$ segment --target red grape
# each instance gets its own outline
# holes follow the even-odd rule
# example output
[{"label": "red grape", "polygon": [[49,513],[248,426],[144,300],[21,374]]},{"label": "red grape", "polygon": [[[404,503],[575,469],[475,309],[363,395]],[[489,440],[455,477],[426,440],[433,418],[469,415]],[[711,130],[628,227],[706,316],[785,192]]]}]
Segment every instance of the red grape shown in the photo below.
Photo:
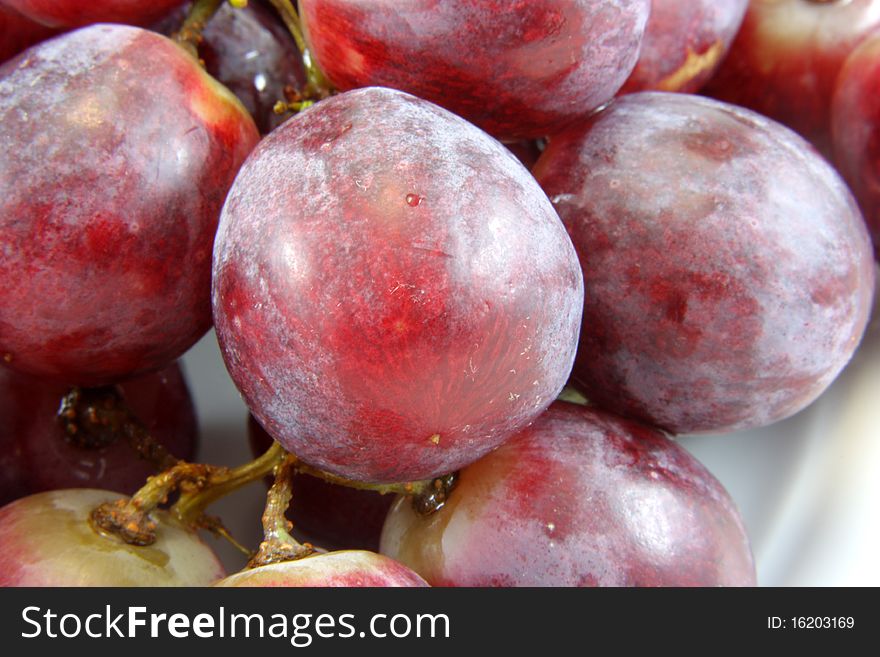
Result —
[{"label": "red grape", "polygon": [[[225,2],[203,29],[199,52],[208,72],[232,91],[252,115],[261,133],[266,134],[282,123],[287,118],[274,112],[276,102],[286,100],[285,89],[301,90],[306,81],[300,53],[290,34],[274,13],[258,2],[251,0],[246,8],[238,9]],[[190,7],[188,3],[152,27],[157,31],[169,36],[179,29]]]},{"label": "red grape", "polygon": [[591,112],[614,96],[635,66],[651,0],[514,0],[447,0],[443,2],[420,0],[300,0],[301,14],[312,54],[334,85],[343,90],[372,85],[401,89],[446,107],[500,138],[510,139],[542,137]]},{"label": "red grape", "polygon": [[880,254],[880,34],[872,39],[865,42],[850,55],[838,78],[832,104],[832,133],[835,159],[839,169],[848,181],[858,200],[874,239],[875,253]]},{"label": "red grape", "polygon": [[250,409],[269,434],[309,464],[347,478],[385,482],[428,478],[453,471],[491,450],[535,418],[563,388],[574,356],[582,301],[581,273],[571,243],[545,195],[522,165],[503,146],[463,120],[423,100],[393,90],[372,88],[341,94],[316,105],[271,133],[249,158],[233,186],[223,212],[215,246],[213,287],[216,329],[226,365]]},{"label": "red grape", "polygon": [[869,238],[854,200],[839,176],[805,141],[784,127],[747,110],[697,96],[655,92],[625,95],[586,123],[552,140],[533,171],[565,222],[585,268],[585,306],[580,345],[573,375],[588,399],[612,411],[677,433],[726,431],[765,425],[793,414],[814,400],[848,362],[864,332],[872,301],[874,270]]},{"label": "red grape", "polygon": [[28,19],[7,8],[0,5],[0,64],[26,48],[43,40],[47,39],[56,34],[56,30],[43,26]]},{"label": "red grape", "polygon": [[130,545],[113,536],[96,532],[89,524],[88,517],[94,507],[117,500],[122,496],[111,492],[87,489],[76,489],[42,493],[24,498],[0,508],[0,586],[207,586],[226,575],[216,555],[192,531],[183,527],[170,514],[156,510],[151,515],[158,524],[156,543],[145,547]]},{"label": "red grape", "polygon": [[74,31],[38,45],[0,68],[0,140],[9,156],[0,161],[0,313],[0,355],[13,369],[73,384],[98,385],[163,367],[178,357],[211,326],[210,285],[212,244],[220,209],[236,171],[259,137],[242,105],[175,43],[157,34],[133,27],[101,25]]},{"label": "red grape", "polygon": [[755,573],[747,536],[733,503],[719,482],[682,448],[655,430],[585,407],[558,401],[532,425],[494,452],[463,470],[444,508],[429,516],[416,515],[408,498],[400,498],[387,519],[382,538],[382,552],[402,561],[436,586],[686,586],[755,585]]},{"label": "red grape", "polygon": [[651,90],[694,92],[700,89],[712,76],[726,54],[741,25],[749,0],[652,0],[651,11],[637,65],[622,89],[621,93]]},{"label": "red grape", "polygon": [[371,552],[359,550],[347,550],[322,554],[317,554],[297,560],[277,563],[238,572],[216,583],[220,587],[424,587],[428,584],[418,575],[405,566],[387,557]]},{"label": "red grape", "polygon": [[145,25],[159,18],[173,8],[181,4],[184,0],[5,0],[0,2],[28,17],[45,25],[56,27],[76,27],[101,22],[127,23]]},{"label": "red grape", "polygon": [[873,31],[880,29],[880,0],[751,0],[744,21],[727,57],[705,90],[713,97],[750,108],[793,128],[826,153],[830,150],[829,135],[830,100],[837,75],[848,54]]},{"label": "red grape", "polygon": [[[0,455],[0,505],[22,496],[46,490],[73,488],[98,488],[129,494],[135,492],[156,469],[153,465],[140,459],[124,438],[110,444],[92,447],[78,445],[67,437],[56,416],[62,396],[69,392],[65,386],[43,381],[5,369],[0,369]],[[118,387],[123,400],[154,438],[178,458],[189,460],[194,453],[197,439],[197,421],[187,385],[179,366],[175,364],[163,370],[127,381]]]}]

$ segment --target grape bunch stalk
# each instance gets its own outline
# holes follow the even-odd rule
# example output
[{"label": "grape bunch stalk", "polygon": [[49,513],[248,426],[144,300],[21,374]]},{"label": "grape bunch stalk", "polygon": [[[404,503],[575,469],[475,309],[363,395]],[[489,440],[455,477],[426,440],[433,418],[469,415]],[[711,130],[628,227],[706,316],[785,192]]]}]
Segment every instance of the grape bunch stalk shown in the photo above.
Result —
[{"label": "grape bunch stalk", "polygon": [[[755,566],[744,524],[732,499],[711,473],[673,440],[677,434],[729,432],[776,423],[813,403],[847,365],[865,332],[875,292],[873,180],[880,178],[873,135],[880,134],[879,95],[864,91],[880,70],[880,48],[860,31],[833,52],[842,71],[836,93],[795,128],[825,127],[843,176],[794,131],[750,109],[693,93],[735,71],[760,84],[751,64],[762,2],[658,0],[449,0],[83,1],[0,0],[0,66],[0,410],[0,586],[754,586]],[[246,402],[255,460],[232,467],[194,461],[197,432],[193,403],[177,360],[213,326],[229,376]],[[261,545],[243,545],[209,509],[228,493],[268,480]],[[244,555],[239,572],[228,575],[206,537],[226,539]],[[839,21],[861,9],[880,18],[880,0],[855,0],[850,7],[810,0]]]}]

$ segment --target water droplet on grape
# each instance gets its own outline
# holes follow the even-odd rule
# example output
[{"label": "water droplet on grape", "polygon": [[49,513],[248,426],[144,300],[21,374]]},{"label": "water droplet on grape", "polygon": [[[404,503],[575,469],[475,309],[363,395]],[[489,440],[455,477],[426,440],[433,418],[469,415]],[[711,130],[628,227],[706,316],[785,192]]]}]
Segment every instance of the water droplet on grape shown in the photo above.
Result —
[{"label": "water droplet on grape", "polygon": [[418,207],[421,203],[423,199],[420,195],[411,193],[406,196],[406,203],[411,207]]}]

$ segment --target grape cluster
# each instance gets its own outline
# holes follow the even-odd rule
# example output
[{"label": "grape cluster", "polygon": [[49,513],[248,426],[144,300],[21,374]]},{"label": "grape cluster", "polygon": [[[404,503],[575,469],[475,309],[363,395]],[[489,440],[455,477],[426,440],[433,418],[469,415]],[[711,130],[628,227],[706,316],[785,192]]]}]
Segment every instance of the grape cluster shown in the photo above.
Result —
[{"label": "grape cluster", "polygon": [[[0,0],[0,64],[0,411],[0,585],[448,586],[751,586],[757,581],[749,542],[737,508],[719,482],[673,439],[675,434],[732,431],[774,423],[805,408],[829,386],[858,348],[874,300],[875,266],[869,226],[880,240],[880,2],[619,0],[530,1],[306,0],[257,3]],[[193,405],[177,361],[213,324],[228,373],[248,406],[256,460],[234,468],[191,463],[197,433]],[[218,497],[271,474],[261,543],[242,570],[229,577],[199,530],[236,541],[207,509]],[[801,136],[775,120],[788,123],[833,156],[845,179]],[[745,106],[692,94],[710,81],[711,94]]]}]

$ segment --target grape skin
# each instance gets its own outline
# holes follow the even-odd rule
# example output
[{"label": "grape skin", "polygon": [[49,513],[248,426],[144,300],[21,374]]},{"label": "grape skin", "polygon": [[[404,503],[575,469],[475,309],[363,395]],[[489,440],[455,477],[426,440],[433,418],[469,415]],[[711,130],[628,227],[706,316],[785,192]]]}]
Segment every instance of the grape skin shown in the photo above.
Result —
[{"label": "grape skin", "polygon": [[[291,485],[294,502],[287,513],[294,526],[298,536],[302,536],[309,542],[328,550],[356,549],[374,551],[378,550],[381,531],[387,512],[394,500],[392,495],[330,483],[318,477],[305,474],[294,475]],[[273,440],[253,417],[248,417],[248,436],[253,452],[257,455],[264,453],[272,444]],[[272,480],[267,478],[267,482],[271,485]]]},{"label": "grape skin", "polygon": [[128,545],[115,536],[99,534],[89,525],[88,516],[96,506],[122,498],[118,493],[89,489],[75,489],[42,493],[23,498],[0,508],[0,586],[209,586],[226,574],[215,554],[199,538],[196,533],[183,527],[168,513],[158,510],[151,513],[158,526],[156,543],[147,547]]},{"label": "grape skin", "polygon": [[234,574],[216,583],[217,587],[426,587],[426,582],[409,568],[385,556],[362,550],[344,550],[323,554],[317,554],[293,561],[282,562],[246,570]]},{"label": "grape skin", "polygon": [[849,183],[859,203],[874,240],[875,253],[880,254],[880,90],[880,35],[866,41],[850,55],[839,75],[834,93],[831,112],[833,149],[837,166]]},{"label": "grape skin", "polygon": [[754,586],[755,571],[746,533],[736,508],[721,484],[682,448],[657,431],[595,409],[557,401],[536,422],[489,455],[463,470],[446,506],[428,517],[416,515],[408,498],[399,498],[385,522],[380,551],[412,568],[435,586]]},{"label": "grape skin", "polygon": [[550,204],[526,170],[504,147],[466,122],[427,102],[393,90],[371,88],[342,94],[310,108],[266,137],[242,169],[225,205],[216,240],[213,293],[217,334],[228,370],[258,421],[276,440],[312,465],[344,477],[379,482],[405,481],[443,475],[481,456],[537,416],[560,391],[570,370],[582,303],[581,277],[574,250]]},{"label": "grape skin", "polygon": [[[305,74],[299,51],[290,34],[272,10],[253,0],[244,8],[233,8],[228,2],[224,2],[202,32],[202,40],[199,45],[199,53],[209,73],[236,95],[254,119],[261,133],[266,134],[286,120],[288,115],[275,113],[274,108],[277,102],[285,100],[285,87],[301,92],[305,82]],[[190,7],[188,3],[151,27],[157,32],[170,36],[180,28]]]},{"label": "grape skin", "polygon": [[551,140],[533,171],[561,215],[582,259],[585,277],[585,313],[573,377],[589,400],[616,413],[641,420],[674,433],[722,432],[766,425],[789,416],[812,402],[831,382],[849,360],[863,335],[872,303],[874,271],[869,239],[859,211],[841,178],[805,141],[784,127],[747,110],[708,99],[682,94],[647,92],[625,96],[581,126]]},{"label": "grape skin", "polygon": [[652,0],[651,10],[637,65],[621,90],[620,94],[651,90],[692,93],[698,91],[712,76],[726,55],[740,27],[748,4],[748,0]]},{"label": "grape skin", "polygon": [[848,54],[873,32],[880,30],[880,0],[854,0],[827,2],[800,0],[751,0],[742,25],[727,56],[718,71],[704,89],[705,93],[718,99],[749,108],[790,127],[810,141],[824,154],[830,155],[830,104],[836,78]]},{"label": "grape skin", "polygon": [[561,3],[555,0],[447,0],[438,3],[421,0],[374,0],[368,4],[355,0],[301,0],[300,5],[304,26],[312,54],[330,80],[342,91],[371,85],[398,88],[448,108],[500,139],[538,138],[552,133],[613,98],[634,67],[650,9],[650,0],[571,0]]},{"label": "grape skin", "polygon": [[241,104],[171,40],[140,28],[101,25],[80,29],[39,45],[0,67],[0,141],[12,156],[0,160],[0,277],[6,283],[0,293],[0,356],[11,368],[70,384],[96,386],[164,367],[195,343],[210,327],[210,277],[212,242],[223,200],[239,166],[258,139],[256,128]]},{"label": "grape skin", "polygon": [[21,51],[30,46],[55,35],[56,31],[32,21],[0,5],[0,65],[4,62]]},{"label": "grape skin", "polygon": [[4,4],[33,20],[52,27],[78,27],[101,22],[146,25],[162,16],[175,7],[182,4],[183,0],[8,0],[0,0]]}]

